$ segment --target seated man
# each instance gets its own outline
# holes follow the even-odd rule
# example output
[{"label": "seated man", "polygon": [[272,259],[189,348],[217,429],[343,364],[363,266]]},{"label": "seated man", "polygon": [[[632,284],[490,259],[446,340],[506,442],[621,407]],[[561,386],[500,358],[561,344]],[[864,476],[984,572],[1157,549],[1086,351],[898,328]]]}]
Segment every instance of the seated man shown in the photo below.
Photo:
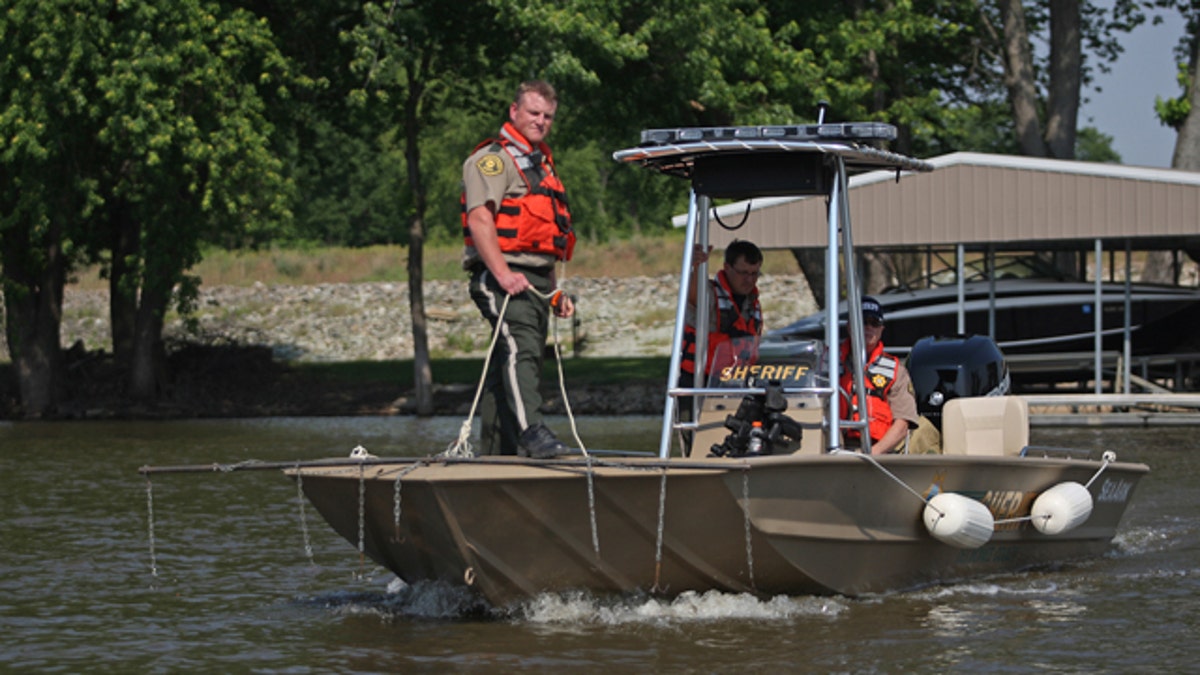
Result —
[{"label": "seated man", "polygon": [[[911,380],[906,368],[898,358],[885,352],[882,337],[884,329],[884,315],[880,302],[866,295],[862,300],[863,327],[865,347],[864,373],[871,444],[871,454],[882,454],[903,451],[909,430],[918,428],[919,418]],[[840,364],[841,409],[843,418],[858,421],[864,405],[858,401],[852,383],[853,372],[849,340],[844,340],[840,348]],[[847,428],[844,435],[848,445],[861,448],[860,430]]]},{"label": "seated man", "polygon": [[[692,261],[693,267],[683,339],[683,352],[679,376],[679,387],[706,387],[708,375],[716,370],[713,363],[718,347],[740,337],[757,337],[763,333],[762,311],[758,298],[757,282],[763,262],[763,254],[756,245],[748,241],[734,240],[724,251],[724,267],[708,282],[710,303],[708,313],[706,371],[696,378],[696,347],[697,343],[696,304],[698,293],[695,271],[700,264],[707,261],[709,252],[697,247]],[[694,402],[691,397],[680,397],[677,402],[677,413],[680,420],[692,420]],[[691,433],[683,433],[685,448],[691,448]]]},{"label": "seated man", "polygon": [[[714,372],[713,361],[718,347],[734,338],[760,336],[763,331],[762,312],[758,297],[757,282],[763,261],[762,251],[750,241],[734,240],[724,252],[724,266],[710,282],[710,304],[708,315],[707,350],[706,366],[709,373]],[[696,378],[696,300],[698,295],[693,274],[692,284],[689,288],[689,303],[684,332],[680,380],[680,386],[689,387],[694,383],[704,387],[707,377]],[[694,268],[707,260],[708,252],[697,250],[693,259]]]}]

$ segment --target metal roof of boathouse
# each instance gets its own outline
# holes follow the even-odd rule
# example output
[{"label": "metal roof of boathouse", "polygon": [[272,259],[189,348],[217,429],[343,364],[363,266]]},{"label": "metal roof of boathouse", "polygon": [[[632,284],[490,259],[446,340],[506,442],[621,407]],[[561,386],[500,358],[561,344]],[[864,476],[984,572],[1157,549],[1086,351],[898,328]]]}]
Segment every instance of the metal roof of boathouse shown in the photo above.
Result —
[{"label": "metal roof of boathouse", "polygon": [[[867,248],[904,248],[961,244],[979,249],[990,243],[997,248],[1080,248],[1097,239],[1114,244],[1133,237],[1139,249],[1200,247],[1200,172],[993,154],[960,152],[929,159],[935,170],[928,173],[903,173],[898,179],[895,171],[875,171],[852,177],[849,182],[850,213],[856,246]],[[734,231],[712,228],[712,243],[721,248],[734,238],[751,240],[765,248],[805,248],[826,246],[826,206],[824,198],[798,197],[773,197],[749,200],[750,210],[745,226]],[[718,207],[718,215],[728,224],[740,221],[748,204],[744,201]],[[682,225],[687,216],[677,216],[674,223]]]}]

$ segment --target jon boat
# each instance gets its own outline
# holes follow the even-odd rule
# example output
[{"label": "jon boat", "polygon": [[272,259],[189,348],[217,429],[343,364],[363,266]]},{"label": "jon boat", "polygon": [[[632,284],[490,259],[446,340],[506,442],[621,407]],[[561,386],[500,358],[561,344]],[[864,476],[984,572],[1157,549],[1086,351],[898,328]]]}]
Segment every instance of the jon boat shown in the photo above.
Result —
[{"label": "jon boat", "polygon": [[[299,464],[286,471],[332,527],[367,556],[408,583],[435,580],[472,587],[496,607],[546,592],[642,593],[667,596],[706,590],[759,594],[862,594],[904,589],[1104,554],[1147,465],[1117,461],[1111,453],[1028,448],[1027,408],[1015,396],[961,396],[945,402],[942,453],[871,456],[842,446],[842,431],[857,424],[841,418],[836,390],[840,364],[822,355],[841,340],[837,302],[829,302],[824,340],[798,341],[783,349],[766,344],[719,358],[710,386],[686,390],[676,385],[693,245],[707,246],[711,199],[824,194],[828,204],[827,289],[840,289],[851,304],[849,333],[857,382],[861,383],[863,341],[856,279],[839,275],[839,256],[853,257],[846,188],[849,175],[883,168],[904,175],[932,169],[927,163],[878,148],[896,132],[889,124],[824,123],[795,126],[644,130],[641,145],[613,153],[616,160],[689,180],[691,191],[672,358],[658,452],[585,451],[550,460],[444,453],[416,459],[351,458]],[[680,422],[680,405],[693,406],[695,423]],[[694,436],[690,453],[682,452],[682,433]]]}]

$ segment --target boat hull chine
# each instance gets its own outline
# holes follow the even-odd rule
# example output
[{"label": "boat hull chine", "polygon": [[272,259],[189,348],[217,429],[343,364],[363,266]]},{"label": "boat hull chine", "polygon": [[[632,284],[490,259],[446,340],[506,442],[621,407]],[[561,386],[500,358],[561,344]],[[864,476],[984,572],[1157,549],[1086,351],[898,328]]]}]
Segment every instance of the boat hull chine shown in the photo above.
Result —
[{"label": "boat hull chine", "polygon": [[543,593],[583,589],[596,593],[643,593],[670,596],[687,591],[713,590],[761,594],[859,594],[909,588],[977,574],[1010,571],[1053,562],[1097,555],[1107,548],[1144,465],[1111,464],[1090,489],[1097,504],[1092,516],[1074,531],[1053,537],[1037,532],[1027,521],[1001,522],[991,540],[978,550],[959,549],[933,539],[922,524],[923,498],[939,491],[953,491],[983,502],[999,521],[1027,516],[1034,496],[1063,481],[1087,482],[1101,465],[1097,462],[1003,457],[969,461],[946,457],[901,457],[882,466],[850,456],[788,457],[702,462],[648,460],[589,464],[582,461],[390,464],[348,469],[298,469],[306,495],[335,531],[406,582],[438,580],[472,587],[497,606]]}]

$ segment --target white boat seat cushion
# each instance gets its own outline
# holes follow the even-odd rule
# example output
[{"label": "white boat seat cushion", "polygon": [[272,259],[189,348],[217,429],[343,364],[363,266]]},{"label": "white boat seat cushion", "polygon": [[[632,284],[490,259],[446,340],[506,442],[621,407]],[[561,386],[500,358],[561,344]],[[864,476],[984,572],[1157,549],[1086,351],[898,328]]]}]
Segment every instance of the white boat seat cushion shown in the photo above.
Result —
[{"label": "white boat seat cushion", "polygon": [[942,426],[943,454],[982,456],[991,455],[1019,455],[1028,442],[1029,432],[1027,403],[1020,396],[995,396],[991,397],[962,397],[948,400],[943,409]]}]

